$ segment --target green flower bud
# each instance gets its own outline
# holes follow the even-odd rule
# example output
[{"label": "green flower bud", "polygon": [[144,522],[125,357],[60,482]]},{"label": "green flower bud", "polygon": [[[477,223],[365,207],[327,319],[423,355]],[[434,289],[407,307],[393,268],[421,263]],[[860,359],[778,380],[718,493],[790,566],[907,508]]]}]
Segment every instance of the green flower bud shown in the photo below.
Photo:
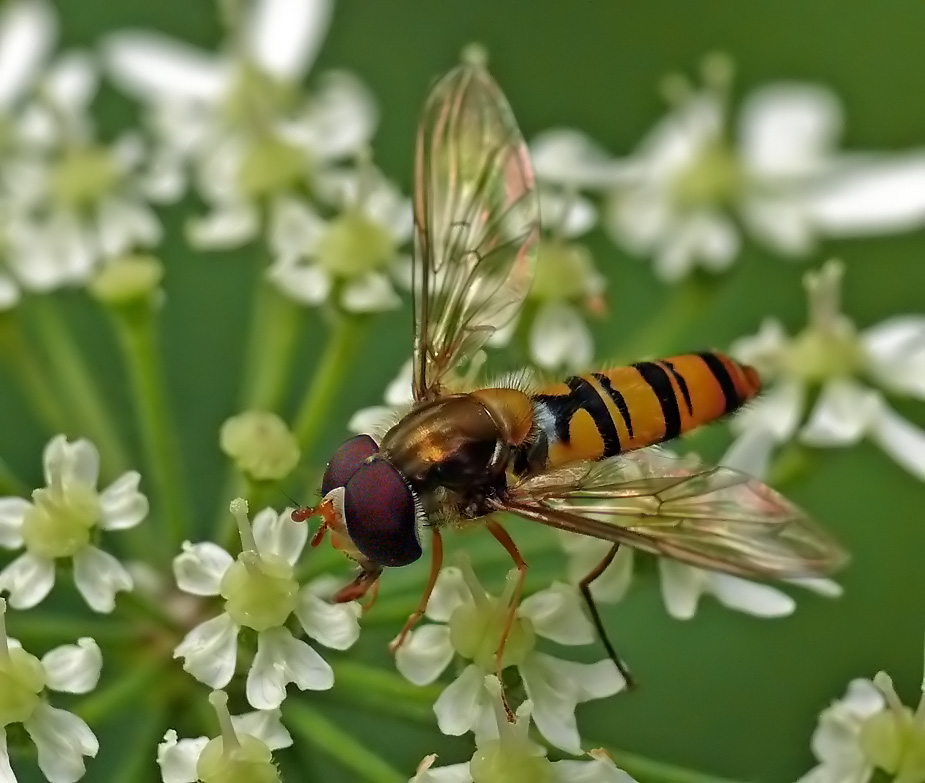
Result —
[{"label": "green flower bud", "polygon": [[296,466],[301,456],[297,441],[280,417],[270,412],[250,410],[228,419],[222,426],[220,433],[220,444],[222,451],[232,459],[241,472],[258,481],[278,481],[286,477]]},{"label": "green flower bud", "polygon": [[105,304],[120,305],[147,298],[159,291],[164,272],[162,262],[157,258],[150,255],[133,254],[119,257],[105,264],[90,283],[89,290],[96,299]]},{"label": "green flower bud", "polygon": [[52,197],[64,206],[74,208],[92,206],[108,193],[113,190],[119,179],[119,171],[109,150],[102,147],[72,148],[58,161],[52,172],[50,185]]},{"label": "green flower bud", "polygon": [[675,199],[683,207],[692,208],[727,204],[735,200],[745,184],[745,174],[741,163],[733,150],[720,140],[716,140],[713,144],[708,145],[678,176],[673,185]]},{"label": "green flower bud", "polygon": [[98,495],[92,488],[78,484],[62,489],[41,488],[33,491],[33,506],[25,516],[22,532],[26,547],[31,553],[41,557],[52,559],[72,556],[88,545],[92,530],[99,520],[101,515]]},{"label": "green flower bud", "polygon": [[304,152],[298,148],[276,137],[264,137],[255,142],[245,153],[237,177],[239,187],[247,196],[254,197],[268,196],[287,189],[305,178],[309,165]]},{"label": "green flower bud", "polygon": [[474,783],[552,783],[555,779],[550,761],[547,758],[526,752],[517,752],[520,748],[512,747],[510,741],[494,740],[479,747],[469,763],[469,770]]},{"label": "green flower bud", "polygon": [[281,626],[295,609],[298,602],[299,583],[295,580],[292,566],[284,559],[273,554],[259,555],[254,552],[243,552],[227,570],[220,583],[220,593],[226,600],[225,609],[235,623],[260,631]]},{"label": "green flower bud", "polygon": [[603,286],[603,282],[595,267],[591,253],[583,245],[550,238],[542,238],[538,248],[536,275],[529,296],[536,301],[561,300],[578,301],[599,293]]},{"label": "green flower bud", "polygon": [[347,210],[329,224],[325,233],[319,242],[317,250],[318,262],[334,275],[341,277],[355,277],[386,266],[395,253],[394,241],[386,229],[360,212],[353,210]]}]

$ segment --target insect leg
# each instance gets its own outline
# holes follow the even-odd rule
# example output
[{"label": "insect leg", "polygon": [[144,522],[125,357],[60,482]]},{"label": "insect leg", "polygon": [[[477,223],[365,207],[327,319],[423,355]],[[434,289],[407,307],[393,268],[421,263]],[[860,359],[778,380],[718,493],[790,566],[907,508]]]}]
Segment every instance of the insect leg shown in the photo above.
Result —
[{"label": "insect leg", "polygon": [[[527,573],[527,563],[523,559],[514,541],[503,527],[493,519],[489,518],[486,523],[487,528],[511,556],[518,572],[516,585],[513,593],[496,654],[496,674],[499,680],[503,682],[501,678],[504,649],[512,629]],[[502,690],[502,699],[506,713],[511,723],[515,720],[514,715]]]},{"label": "insect leg", "polygon": [[359,573],[353,581],[338,591],[331,600],[335,603],[344,603],[359,599],[366,595],[371,589],[375,591],[373,601],[378,592],[378,582],[382,569],[377,567],[364,565]]},{"label": "insect leg", "polygon": [[605,556],[578,584],[579,589],[588,609],[593,624],[609,658],[613,661],[626,683],[628,689],[635,688],[635,682],[628,668],[616,652],[606,632],[596,604],[591,593],[590,586],[610,565],[614,559],[620,547],[620,543],[614,543]]},{"label": "insect leg", "polygon": [[408,634],[421,618],[423,617],[442,565],[443,557],[443,548],[442,537],[437,526],[433,526],[432,531],[431,567],[428,581],[417,608],[409,617],[398,636],[390,643],[389,648],[390,652],[395,653],[404,642]]}]

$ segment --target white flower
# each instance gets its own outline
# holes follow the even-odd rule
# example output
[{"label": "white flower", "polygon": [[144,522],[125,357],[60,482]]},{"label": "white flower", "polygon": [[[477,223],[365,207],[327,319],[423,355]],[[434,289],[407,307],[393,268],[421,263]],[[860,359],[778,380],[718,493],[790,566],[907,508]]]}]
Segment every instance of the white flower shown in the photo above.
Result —
[{"label": "white flower", "polygon": [[[709,594],[728,608],[755,616],[769,618],[787,616],[795,610],[796,602],[787,594],[777,588],[731,575],[690,566],[667,558],[657,558],[662,598],[667,612],[676,619],[688,620],[694,617],[701,597]],[[596,602],[613,603],[622,600],[631,586],[634,567],[637,558],[651,559],[651,555],[635,552],[631,547],[625,546],[619,549],[612,562],[589,587]],[[568,557],[567,570],[570,582],[576,584],[594,570],[612,548],[612,543],[569,533],[563,533],[558,537]],[[655,475],[675,475],[696,469],[699,461],[691,455],[681,460],[665,449],[657,448],[637,453],[633,461],[627,463],[625,468],[627,480]],[[804,578],[788,581],[827,597],[841,596],[841,587],[830,579]],[[745,466],[734,461],[727,452],[720,460],[720,464],[742,470]]]},{"label": "white flower", "polygon": [[190,240],[196,247],[234,247],[254,237],[261,228],[260,202],[308,184],[314,188],[330,163],[355,156],[369,142],[376,122],[376,108],[366,89],[350,74],[327,74],[313,95],[303,99],[299,87],[326,35],[332,5],[328,0],[256,0],[242,5],[242,17],[231,19],[229,37],[236,42],[218,56],[153,33],[132,30],[113,34],[104,42],[103,53],[110,74],[117,84],[150,106],[164,161],[192,165],[199,192],[211,207],[209,214],[189,225]]},{"label": "white flower", "polygon": [[0,598],[0,679],[4,684],[0,692],[0,778],[6,783],[16,783],[7,750],[6,727],[20,722],[36,747],[39,767],[46,779],[53,783],[74,783],[85,774],[84,756],[94,757],[98,750],[98,740],[84,721],[72,713],[52,706],[47,700],[48,690],[77,694],[87,694],[97,686],[102,666],[102,656],[99,646],[91,638],[81,638],[76,645],[65,645],[49,651],[41,660],[25,651],[19,643],[7,637],[5,626],[6,601]]},{"label": "white flower", "polygon": [[348,421],[347,430],[359,434],[364,433],[379,437],[398,421],[401,414],[409,409],[413,401],[412,387],[413,375],[413,359],[408,359],[402,366],[396,376],[387,386],[384,395],[385,405],[373,406],[358,410]]},{"label": "white flower", "polygon": [[509,723],[503,704],[501,684],[493,674],[485,677],[484,690],[488,695],[494,718],[493,731],[487,734],[476,733],[476,751],[470,762],[442,767],[434,767],[435,755],[428,756],[422,762],[410,783],[524,783],[534,783],[541,780],[550,783],[632,783],[633,779],[615,765],[610,757],[602,750],[590,750],[591,761],[548,761],[544,749],[529,739],[532,703],[529,699],[518,707],[515,722]]},{"label": "white flower", "polygon": [[246,698],[255,709],[275,709],[285,700],[287,683],[293,683],[302,690],[326,690],[333,686],[333,671],[314,649],[294,636],[285,625],[293,613],[307,635],[328,648],[341,650],[349,648],[359,636],[357,603],[331,604],[320,597],[317,584],[298,585],[293,568],[307,541],[307,526],[293,522],[288,508],[280,514],[265,508],[254,517],[253,528],[247,518],[246,503],[239,499],[230,506],[239,526],[244,551],[236,559],[214,543],[183,544],[183,553],[174,559],[174,571],[179,589],[198,596],[223,596],[226,611],[192,629],[174,651],[174,657],[182,658],[184,670],[213,688],[225,687],[234,675],[237,659],[237,640],[241,626],[257,631],[257,649],[246,680]]},{"label": "white flower", "polygon": [[0,125],[9,122],[19,102],[30,92],[49,57],[57,36],[57,21],[51,4],[42,0],[14,0],[4,4],[0,13]]},{"label": "white flower", "polygon": [[737,222],[758,240],[787,255],[807,255],[818,237],[907,230],[925,222],[925,156],[918,153],[899,156],[844,154],[836,150],[842,126],[841,108],[835,95],[821,86],[791,83],[772,84],[752,93],[742,106],[734,139],[727,95],[732,66],[718,56],[704,63],[706,86],[698,90],[675,81],[673,109],[642,142],[626,164],[614,188],[606,223],[615,240],[634,253],[653,256],[656,273],[665,281],[678,281],[699,265],[715,273],[729,268],[742,249]]},{"label": "white flower", "polygon": [[328,177],[325,187],[330,189],[329,200],[340,204],[342,212],[330,220],[324,221],[304,201],[283,198],[277,203],[269,231],[269,239],[274,257],[269,275],[283,293],[299,302],[310,305],[322,304],[335,289],[343,309],[353,312],[368,312],[398,307],[400,301],[391,283],[390,274],[405,259],[397,250],[410,238],[412,227],[411,204],[392,184],[362,162],[356,172],[339,172]]},{"label": "white flower", "polygon": [[127,570],[111,555],[91,543],[96,530],[115,531],[131,528],[140,523],[148,513],[148,500],[138,489],[140,475],[132,470],[124,474],[100,493],[96,487],[99,470],[99,455],[95,446],[84,439],[69,443],[63,435],[52,439],[45,448],[43,459],[46,487],[33,491],[32,502],[16,497],[0,498],[0,546],[11,549],[25,547],[26,551],[0,572],[0,591],[8,591],[10,606],[19,609],[34,607],[47,596],[55,583],[55,560],[72,557],[75,586],[93,611],[107,613],[114,609],[116,592],[132,589],[132,580]]},{"label": "white flower", "polygon": [[220,731],[219,737],[211,739],[205,737],[178,739],[175,730],[169,730],[158,747],[157,759],[164,783],[250,783],[257,780],[268,783],[279,779],[270,751],[288,747],[293,743],[291,737],[281,722],[279,710],[261,710],[231,717],[227,707],[227,697],[222,691],[214,691],[209,698],[217,714]]},{"label": "white flower", "polygon": [[[442,569],[425,614],[437,624],[426,625],[413,632],[396,654],[396,666],[409,681],[422,685],[435,681],[457,654],[471,662],[441,694],[434,706],[439,728],[446,734],[459,735],[473,729],[488,733],[492,732],[492,695],[484,690],[484,675],[496,671],[496,654],[516,583],[516,572],[509,573],[506,591],[498,598],[487,593],[478,581],[467,560],[459,566]],[[520,602],[505,645],[503,667],[516,665],[533,708],[533,717],[540,732],[550,743],[571,753],[582,752],[574,711],[579,702],[611,696],[624,688],[626,683],[610,659],[587,665],[556,658],[536,650],[536,634],[563,645],[580,645],[594,643],[593,627],[583,612],[576,590],[559,583]]]},{"label": "white flower", "polygon": [[[892,410],[881,390],[925,401],[925,315],[898,315],[860,333],[841,311],[840,300],[843,265],[831,260],[817,273],[808,273],[804,278],[809,300],[809,325],[792,339],[777,320],[767,319],[758,334],[738,341],[731,348],[736,357],[753,365],[770,381],[767,391],[744,410],[732,423],[740,435],[736,447],[752,462],[767,463],[774,448],[796,437],[807,445],[818,447],[852,446],[867,436],[912,475],[925,480],[925,432]],[[819,392],[810,410],[806,409],[814,391]]]}]

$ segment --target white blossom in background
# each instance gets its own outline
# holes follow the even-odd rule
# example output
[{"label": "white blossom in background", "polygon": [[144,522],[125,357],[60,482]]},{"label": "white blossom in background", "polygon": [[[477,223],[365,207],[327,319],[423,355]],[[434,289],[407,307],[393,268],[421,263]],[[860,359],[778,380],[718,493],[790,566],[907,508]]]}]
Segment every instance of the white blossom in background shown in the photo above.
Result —
[{"label": "white blossom in background", "polygon": [[16,783],[17,779],[11,767],[7,741],[7,729],[12,725],[20,723],[36,747],[38,765],[45,778],[52,783],[73,783],[85,775],[84,757],[95,757],[99,747],[97,738],[87,724],[75,714],[52,706],[48,700],[48,691],[85,695],[96,688],[102,668],[102,654],[94,639],[80,638],[77,643],[54,648],[40,659],[29,653],[15,640],[6,635],[6,601],[0,597],[0,682],[4,683],[0,691],[0,779],[5,783]]},{"label": "white blossom in background", "polygon": [[402,366],[396,376],[387,386],[384,393],[384,405],[369,406],[356,411],[347,423],[347,429],[356,434],[368,434],[378,439],[393,425],[398,421],[401,415],[411,407],[413,400],[412,384],[413,380],[413,359],[408,359]]},{"label": "white blossom in background", "polygon": [[48,443],[42,456],[46,486],[32,492],[32,502],[18,497],[0,498],[0,546],[9,549],[25,548],[25,552],[0,571],[0,590],[8,593],[10,606],[21,610],[35,606],[48,595],[55,583],[57,560],[72,558],[74,584],[93,611],[108,613],[114,609],[116,592],[133,589],[130,573],[117,559],[94,544],[98,532],[126,530],[137,525],[148,515],[148,499],[138,489],[141,476],[135,471],[126,472],[103,491],[98,491],[99,454],[94,444],[82,439],[72,443],[60,434]]},{"label": "white blossom in background", "polygon": [[318,189],[332,163],[351,159],[368,145],[377,121],[375,103],[363,85],[348,73],[327,73],[306,98],[299,89],[326,35],[332,6],[328,0],[253,0],[239,4],[240,18],[231,18],[225,50],[217,55],[149,31],[120,31],[105,38],[102,51],[108,74],[118,86],[147,105],[163,162],[192,170],[197,190],[211,208],[206,216],[189,223],[189,240],[198,248],[235,247],[255,237],[262,228],[263,201],[269,201],[269,215],[276,213],[278,196]]},{"label": "white blossom in background", "polygon": [[278,514],[270,508],[260,511],[250,524],[245,501],[237,499],[230,505],[240,530],[243,551],[236,559],[213,542],[185,543],[181,554],[174,559],[174,573],[180,590],[198,596],[222,596],[225,611],[193,628],[175,649],[174,657],[183,659],[183,669],[212,688],[224,688],[236,671],[239,632],[243,626],[257,632],[257,650],[246,678],[246,696],[251,706],[261,710],[277,709],[285,698],[288,682],[303,690],[325,690],[332,687],[334,680],[332,668],[310,645],[294,636],[286,626],[293,613],[305,634],[330,649],[347,650],[358,638],[360,608],[355,602],[333,605],[322,597],[323,589],[318,583],[298,584],[293,568],[307,541],[308,526],[292,521],[289,508]]},{"label": "white blossom in background", "polygon": [[[695,616],[700,600],[705,595],[710,595],[727,608],[757,617],[771,618],[791,615],[797,604],[790,595],[774,587],[732,575],[691,566],[666,558],[654,558],[657,562],[661,594],[667,613],[675,619],[688,620]],[[632,584],[634,568],[639,558],[652,560],[653,556],[635,551],[632,547],[623,546],[618,551],[612,562],[589,586],[594,600],[606,603],[616,603],[624,598]],[[701,464],[694,454],[680,459],[664,448],[651,448],[637,453],[625,461],[623,476],[628,480],[653,476],[676,475],[694,470]],[[558,537],[567,557],[567,574],[571,583],[576,584],[600,564],[611,548],[612,543],[589,537],[561,532]],[[842,590],[836,582],[821,577],[786,580],[825,597],[840,597]],[[719,464],[756,475],[748,466],[737,462],[728,453],[720,459]]]},{"label": "white blossom in background", "polygon": [[737,341],[730,350],[737,358],[758,368],[767,383],[767,390],[736,417],[732,425],[739,435],[732,449],[752,464],[766,464],[777,447],[793,439],[814,447],[849,447],[867,437],[913,475],[925,480],[925,432],[890,408],[884,392],[925,401],[925,314],[896,316],[860,332],[841,309],[841,290],[844,266],[834,260],[804,277],[808,298],[808,326],[792,338],[775,318],[766,320],[757,334]]},{"label": "white blossom in background", "polygon": [[495,675],[487,675],[483,683],[493,714],[493,731],[487,735],[476,733],[476,752],[469,762],[435,768],[436,755],[430,755],[423,760],[410,783],[512,783],[632,783],[633,778],[618,768],[604,750],[593,750],[588,753],[592,760],[566,760],[553,762],[546,758],[545,750],[530,739],[529,734],[533,704],[528,698],[517,710],[515,722],[510,723],[503,704],[501,683]]},{"label": "white blossom in background", "polygon": [[178,739],[176,731],[170,729],[158,747],[157,760],[160,767],[163,783],[276,783],[280,780],[271,751],[289,747],[293,740],[281,722],[279,710],[260,710],[233,716],[228,711],[226,693],[214,690],[209,699],[216,712],[220,731],[219,736],[211,739],[204,737]]},{"label": "white blossom in background", "polygon": [[[470,662],[453,682],[447,686],[434,704],[439,728],[444,734],[461,735],[473,729],[487,736],[495,733],[492,703],[495,697],[484,689],[485,675],[496,671],[496,652],[513,594],[517,572],[510,572],[503,595],[494,597],[483,588],[466,559],[459,566],[442,569],[428,604],[426,616],[435,622],[414,630],[395,654],[398,672],[417,685],[433,683],[457,655]],[[614,663],[608,659],[588,664],[559,659],[536,650],[537,635],[568,646],[591,644],[595,639],[593,627],[584,614],[577,590],[556,582],[552,586],[521,601],[505,647],[503,666],[516,666],[533,707],[533,718],[541,734],[553,745],[575,755],[582,752],[574,711],[578,703],[614,695],[626,686]]]},{"label": "white blossom in background", "polygon": [[614,161],[577,131],[555,131],[533,147],[539,158],[538,175],[563,182],[572,170],[576,187],[608,190],[605,224],[615,241],[632,253],[652,258],[657,276],[670,283],[679,280],[699,266],[715,273],[725,270],[739,257],[742,244],[740,226],[754,239],[787,256],[806,256],[822,236],[848,236],[910,230],[925,223],[925,153],[879,154],[844,153],[838,149],[843,123],[840,101],[829,89],[812,84],[782,83],[759,88],[746,98],[734,122],[728,95],[733,66],[723,56],[714,56],[704,61],[704,86],[696,89],[679,76],[668,83],[672,109],[625,160]]},{"label": "white blossom in background", "polygon": [[356,170],[331,172],[324,186],[328,202],[337,204],[340,213],[328,220],[322,219],[306,201],[292,198],[280,199],[268,230],[270,246],[274,259],[269,271],[270,278],[286,296],[307,305],[319,305],[333,295],[344,309],[351,312],[373,312],[398,307],[401,302],[392,283],[396,271],[408,258],[399,249],[410,239],[412,230],[412,213],[410,201],[386,178],[362,160]]}]

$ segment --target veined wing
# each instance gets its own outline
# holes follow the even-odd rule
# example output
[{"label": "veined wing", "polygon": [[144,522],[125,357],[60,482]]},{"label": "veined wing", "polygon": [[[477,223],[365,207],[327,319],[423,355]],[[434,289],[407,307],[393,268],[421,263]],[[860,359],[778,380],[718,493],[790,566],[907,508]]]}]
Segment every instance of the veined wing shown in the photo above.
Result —
[{"label": "veined wing", "polygon": [[[661,455],[641,452],[639,458],[629,455],[598,463],[586,463],[528,479],[513,487],[498,508],[553,527],[622,544],[700,567],[752,578],[787,578],[820,576],[832,572],[845,562],[847,556],[834,539],[814,524],[802,510],[759,480],[727,467],[709,467],[692,470]],[[664,467],[667,475],[654,475]]]},{"label": "veined wing", "polygon": [[416,252],[413,273],[415,323],[414,396],[417,401],[438,395],[444,374],[483,345],[493,331],[509,322],[520,306],[531,284],[539,229],[539,210],[527,148],[505,97],[486,69],[475,63],[464,63],[441,78],[432,90],[424,109],[417,137],[414,204]]}]

